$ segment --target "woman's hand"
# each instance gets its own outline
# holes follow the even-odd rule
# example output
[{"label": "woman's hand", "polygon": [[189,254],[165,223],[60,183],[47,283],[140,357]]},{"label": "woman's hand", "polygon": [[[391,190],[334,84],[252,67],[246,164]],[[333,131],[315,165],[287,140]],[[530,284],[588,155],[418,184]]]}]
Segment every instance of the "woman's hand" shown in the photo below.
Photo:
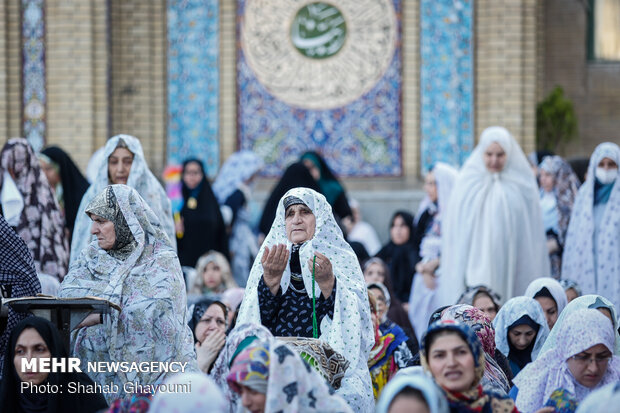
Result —
[{"label": "woman's hand", "polygon": [[264,272],[263,278],[266,285],[274,296],[277,294],[283,273],[288,263],[289,253],[284,244],[280,244],[273,246],[271,250],[266,246],[261,260]]},{"label": "woman's hand", "polygon": [[85,327],[94,326],[92,325],[100,324],[101,319],[101,315],[98,313],[92,313],[87,316],[76,328],[77,329]]},{"label": "woman's hand", "polygon": [[201,371],[206,374],[217,357],[220,351],[224,345],[226,340],[226,336],[225,333],[219,330],[214,330],[211,334],[206,336],[202,343],[198,342],[195,345],[198,365]]},{"label": "woman's hand", "polygon": [[[327,299],[331,295],[334,283],[335,280],[331,263],[328,257],[316,251],[315,252],[316,259],[315,266],[315,279],[319,286],[323,295]],[[314,258],[308,260],[308,269],[312,272]]]},{"label": "woman's hand", "polygon": [[416,272],[422,275],[424,283],[427,289],[434,290],[436,287],[436,281],[435,272],[439,266],[441,261],[437,258],[426,262],[420,261],[416,266]]}]

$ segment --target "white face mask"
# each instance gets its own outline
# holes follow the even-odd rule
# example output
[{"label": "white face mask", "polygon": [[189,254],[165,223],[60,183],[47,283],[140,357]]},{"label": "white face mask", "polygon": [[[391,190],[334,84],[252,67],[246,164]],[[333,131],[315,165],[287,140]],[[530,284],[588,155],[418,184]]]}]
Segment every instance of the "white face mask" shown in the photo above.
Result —
[{"label": "white face mask", "polygon": [[601,167],[597,167],[595,171],[595,177],[603,184],[607,184],[611,183],[615,181],[618,175],[618,168],[610,169],[607,170]]}]

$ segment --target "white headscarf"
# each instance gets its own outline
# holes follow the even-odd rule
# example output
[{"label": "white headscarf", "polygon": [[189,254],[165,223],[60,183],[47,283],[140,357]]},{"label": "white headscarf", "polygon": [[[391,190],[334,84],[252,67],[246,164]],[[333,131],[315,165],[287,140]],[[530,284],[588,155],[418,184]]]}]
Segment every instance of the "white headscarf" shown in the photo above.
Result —
[{"label": "white headscarf", "polygon": [[[285,209],[283,200],[290,195],[301,199],[312,211],[316,220],[316,225],[314,237],[302,245],[299,251],[303,281],[309,297],[312,291],[312,274],[305,264],[317,251],[327,256],[330,260],[337,283],[333,321],[325,316],[321,322],[320,329],[322,333],[319,339],[326,342],[351,363],[337,393],[344,397],[354,410],[362,412],[372,412],[374,406],[372,389],[367,363],[370,351],[374,344],[374,333],[364,278],[355,253],[344,239],[341,231],[334,219],[331,207],[324,196],[308,188],[295,188],[288,191],[279,201],[274,222],[253,264],[237,319],[238,324],[250,323],[261,324],[257,287],[263,273],[261,260],[265,247],[271,248],[278,244],[285,244],[290,252],[292,244],[287,238],[285,226]],[[282,294],[286,293],[290,283],[290,270],[288,264],[281,279]],[[315,282],[314,290],[320,295],[319,285]]]},{"label": "white headscarf", "polygon": [[[519,389],[516,399],[516,405],[520,412],[534,412],[543,406],[553,391],[559,388],[563,389],[575,395],[578,401],[582,400],[593,390],[578,383],[570,372],[567,363],[569,358],[586,350],[598,344],[602,344],[613,352],[614,336],[612,327],[606,316],[595,310],[589,309],[584,309],[573,313],[567,318],[558,333],[558,345],[543,354],[536,360],[524,367],[514,380],[515,386]],[[614,355],[607,364],[607,370],[597,388],[620,379],[620,360]]]},{"label": "white headscarf", "polygon": [[[420,258],[430,260],[441,257],[442,214],[446,212],[452,190],[458,171],[448,164],[438,162],[431,171],[434,175],[437,192],[437,212],[433,219],[431,230],[426,233],[420,244]],[[419,342],[427,328],[430,315],[443,304],[437,301],[442,299],[437,295],[437,291],[442,289],[442,279],[438,277],[435,289],[428,289],[424,283],[422,275],[417,273],[413,280],[409,298],[408,316]],[[416,215],[416,224],[424,211],[430,208],[435,208],[434,204],[427,195],[422,201]],[[437,273],[441,272],[441,268]]]},{"label": "white headscarf", "polygon": [[548,290],[556,303],[558,315],[560,315],[568,303],[564,289],[558,281],[550,277],[541,277],[531,282],[527,288],[524,295],[528,297],[535,298],[535,295],[544,288]]},{"label": "white headscarf", "polygon": [[[458,174],[458,170],[450,165],[442,162],[437,162],[431,171],[434,175],[435,179],[435,183],[437,190],[437,194],[438,214],[446,210],[451,192],[455,181]],[[416,224],[424,211],[430,207],[433,203],[427,194],[420,203],[416,216]]]},{"label": "white headscarf", "polygon": [[594,219],[594,201],[595,171],[602,158],[610,158],[620,165],[620,147],[614,143],[606,142],[597,146],[590,159],[586,180],[580,188],[572,211],[564,249],[562,265],[562,276],[577,282],[584,294],[600,294],[610,299],[616,307],[620,306],[620,239],[620,185],[617,178],[611,192],[610,197],[606,204],[597,238],[597,245],[593,245],[595,224]]},{"label": "white headscarf", "polygon": [[512,324],[519,320],[522,316],[526,315],[540,326],[536,336],[535,343],[530,357],[533,361],[539,353],[549,333],[548,325],[541,306],[537,301],[529,297],[520,296],[508,300],[501,308],[493,322],[495,330],[495,339],[496,347],[504,356],[508,357],[510,350],[508,342],[508,331]]},{"label": "white headscarf", "polygon": [[213,191],[217,198],[220,204],[224,204],[228,197],[242,184],[256,173],[262,169],[264,165],[264,161],[260,157],[250,150],[243,150],[234,153],[227,159],[218,174],[212,187]]},{"label": "white headscarf", "polygon": [[108,140],[104,148],[103,157],[99,164],[99,171],[96,179],[91,185],[83,197],[79,207],[72,237],[70,266],[74,263],[80,253],[91,241],[94,236],[90,234],[91,220],[85,213],[85,208],[96,195],[102,192],[104,188],[110,184],[108,174],[108,159],[117,147],[118,143],[122,139],[134,156],[129,175],[127,185],[135,189],[147,203],[161,222],[162,227],[169,238],[173,247],[177,246],[170,200],[162,186],[149,169],[139,139],[129,135],[116,135]]},{"label": "white headscarf", "polygon": [[[226,401],[221,390],[214,381],[208,376],[202,373],[182,373],[171,377],[164,382],[165,387],[168,391],[156,393],[148,410],[149,413],[167,413],[171,412],[198,413],[208,412],[213,413],[225,413],[228,411]],[[185,392],[186,388],[190,392]]]},{"label": "white headscarf", "polygon": [[[454,184],[447,211],[442,220],[442,275],[446,282],[441,282],[447,288],[440,288],[443,304],[454,304],[465,287],[480,284],[487,285],[504,297],[512,297],[523,293],[532,279],[550,275],[550,267],[536,181],[529,164],[519,145],[504,127],[489,127],[483,132],[479,143],[462,168]],[[493,143],[498,143],[505,152],[506,164],[500,173],[489,173],[484,162],[484,152]]]},{"label": "white headscarf", "polygon": [[411,374],[400,374],[401,369],[398,374],[391,380],[387,383],[382,392],[377,404],[376,413],[387,413],[392,402],[401,391],[409,387],[420,391],[424,397],[430,413],[449,413],[447,400],[441,389],[435,383],[432,378],[427,376],[423,371]]},{"label": "white headscarf", "polygon": [[[122,308],[120,313],[115,311],[105,316],[103,323],[74,330],[72,337],[72,355],[88,362],[152,362],[187,362],[185,372],[198,371],[192,337],[187,318],[187,301],[182,271],[177,255],[162,227],[159,219],[136,190],[125,185],[113,185],[105,188],[87,208],[96,211],[108,211],[115,214],[115,230],[117,242],[120,238],[130,242],[119,249],[103,250],[95,239],[79,254],[63,281],[58,296],[64,298],[92,296],[109,300]],[[119,394],[105,393],[108,402],[125,395],[124,383],[136,381],[144,385],[161,383],[171,373],[154,370],[120,372],[104,371],[89,372],[90,377],[99,384],[115,384],[119,386]]]},{"label": "white headscarf", "polygon": [[613,303],[601,296],[597,295],[585,295],[576,298],[569,303],[560,314],[554,326],[546,340],[539,354],[543,354],[547,351],[557,346],[558,332],[568,316],[576,311],[589,308],[594,309],[607,308],[610,312],[615,333],[614,355],[620,356],[620,336],[618,333],[617,311]]}]

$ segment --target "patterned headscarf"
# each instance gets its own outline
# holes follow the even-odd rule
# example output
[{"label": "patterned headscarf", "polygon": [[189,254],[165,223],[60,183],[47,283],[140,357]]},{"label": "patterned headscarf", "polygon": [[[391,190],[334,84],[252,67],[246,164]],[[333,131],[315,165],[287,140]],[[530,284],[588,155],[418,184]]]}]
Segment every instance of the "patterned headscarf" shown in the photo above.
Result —
[{"label": "patterned headscarf", "polygon": [[250,150],[243,150],[234,153],[228,158],[220,170],[212,188],[220,204],[223,204],[232,193],[243,183],[263,168],[264,162],[260,157]]},{"label": "patterned headscarf", "polygon": [[430,413],[448,413],[449,411],[446,399],[443,393],[433,381],[432,379],[422,372],[414,374],[398,374],[390,381],[383,390],[376,406],[376,413],[387,413],[391,404],[401,391],[407,388],[412,388],[421,391]]},{"label": "patterned headscarf", "polygon": [[620,357],[620,336],[618,333],[618,325],[617,318],[618,314],[613,303],[604,297],[599,295],[585,295],[576,298],[568,304],[559,316],[554,327],[549,334],[545,342],[540,351],[539,356],[552,349],[558,345],[558,334],[561,327],[569,316],[574,312],[589,308],[594,309],[606,308],[610,312],[615,333],[614,354]]},{"label": "patterned headscarf", "polygon": [[497,363],[494,359],[495,349],[495,331],[490,319],[485,313],[478,309],[469,305],[463,304],[459,304],[448,308],[442,313],[441,320],[455,320],[468,326],[473,329],[482,345],[485,355],[486,364],[482,383],[483,389],[500,393],[508,394],[510,387],[508,379]]},{"label": "patterned headscarf", "polygon": [[115,242],[111,249],[110,253],[117,257],[124,257],[131,253],[132,249],[135,248],[134,242],[134,238],[121,210],[111,186],[108,186],[105,190],[94,198],[86,208],[85,212],[88,216],[95,215],[105,219],[113,223],[116,237]]},{"label": "patterned headscarf", "polygon": [[260,342],[255,343],[235,357],[233,364],[227,377],[228,385],[237,393],[241,393],[240,385],[246,386],[257,392],[267,394],[270,361],[268,344]]},{"label": "patterned headscarf", "polygon": [[[559,328],[557,345],[526,366],[514,380],[514,384],[519,390],[516,400],[517,407],[520,411],[531,412],[541,408],[554,390],[561,388],[575,395],[578,401],[582,400],[593,390],[580,384],[575,380],[568,367],[567,362],[569,358],[586,350],[598,344],[602,344],[613,353],[614,347],[614,332],[608,318],[598,311],[591,309],[584,309],[571,313]],[[614,355],[608,362],[606,371],[598,387],[620,379],[620,360]]]},{"label": "patterned headscarf", "polygon": [[578,297],[582,295],[581,289],[578,284],[574,281],[569,279],[560,279],[558,281],[563,288],[565,292],[569,290],[569,289],[573,289],[576,293]]},{"label": "patterned headscarf", "polygon": [[[112,185],[107,191],[112,190],[118,205],[135,241],[135,245],[127,255],[116,257],[99,247],[96,242],[89,244],[75,260],[59,291],[59,297],[77,297],[92,296],[104,298],[118,305],[124,310],[119,313],[114,312],[104,318],[104,323],[74,331],[72,353],[84,360],[112,362],[132,360],[137,362],[154,360],[188,362],[185,372],[198,371],[195,356],[192,334],[187,324],[187,302],[183,274],[176,254],[155,213],[135,189],[125,185]],[[165,372],[101,372],[92,373],[93,380],[101,384],[115,383],[121,389],[120,396],[124,396],[124,383],[138,381],[144,384],[158,384],[167,377]],[[108,393],[109,398],[116,396]]]},{"label": "patterned headscarf", "polygon": [[324,379],[314,370],[293,350],[289,346],[274,339],[266,341],[256,341],[236,356],[227,379],[230,386],[236,391],[240,391],[239,384],[245,385],[257,391],[266,393],[265,413],[286,412],[352,412],[352,410],[340,396],[330,395],[330,391]]},{"label": "patterned headscarf", "polygon": [[559,220],[558,225],[560,230],[559,237],[560,245],[564,244],[566,232],[568,228],[570,217],[580,184],[579,180],[569,164],[559,156],[546,156],[540,164],[539,169],[543,170],[554,176],[555,183],[553,189],[557,202],[557,206],[559,214]]},{"label": "patterned headscarf", "polygon": [[209,412],[214,413],[225,413],[227,410],[227,406],[221,390],[211,378],[202,373],[180,373],[168,379],[163,383],[174,389],[174,386],[185,385],[189,385],[189,392],[185,391],[176,391],[160,392],[156,393],[152,400],[148,413],[168,413],[172,412],[195,413]]},{"label": "patterned headscarf", "polygon": [[[367,411],[373,407],[373,396],[368,391],[371,387],[367,363],[370,351],[374,343],[374,337],[366,286],[357,258],[349,245],[345,240],[333,216],[331,208],[324,196],[308,188],[294,188],[287,192],[280,200],[273,225],[262,246],[254,262],[246,288],[245,295],[238,314],[238,323],[250,323],[257,324],[261,323],[257,286],[263,275],[261,260],[265,247],[271,248],[278,244],[285,244],[290,252],[292,244],[286,236],[284,199],[291,195],[300,199],[310,208],[316,219],[316,230],[313,238],[302,245],[299,251],[300,262],[305,264],[317,251],[329,257],[337,283],[333,320],[323,317],[320,327],[321,335],[320,339],[327,342],[332,348],[350,362],[341,386],[337,392],[345,397],[351,406],[362,411]],[[310,297],[313,289],[311,272],[306,265],[302,265],[301,270],[305,289]],[[286,266],[280,284],[283,295],[288,290],[291,278],[290,265]],[[320,291],[319,285],[315,281],[314,290]]]},{"label": "patterned headscarf", "polygon": [[270,331],[265,327],[259,324],[237,324],[235,328],[228,334],[225,345],[220,352],[212,367],[210,375],[224,392],[228,404],[230,413],[236,413],[240,398],[239,395],[231,390],[227,383],[227,377],[230,371],[230,364],[241,343],[249,337],[255,337],[261,341],[268,341],[273,337]]},{"label": "patterned headscarf", "polygon": [[568,303],[564,289],[558,281],[550,277],[541,277],[531,282],[527,288],[524,295],[528,297],[535,298],[540,291],[546,288],[551,295],[557,306],[558,315],[561,314]]},{"label": "patterned headscarf", "polygon": [[500,310],[493,321],[493,325],[495,329],[495,340],[497,349],[505,356],[508,357],[510,350],[508,339],[508,331],[513,324],[522,317],[526,315],[540,326],[537,333],[531,356],[532,361],[537,357],[549,333],[548,325],[542,309],[539,303],[531,297],[519,296],[508,300]]},{"label": "patterned headscarf", "polygon": [[71,252],[71,265],[78,258],[82,250],[95,240],[90,233],[90,220],[84,211],[94,197],[99,194],[109,185],[108,160],[111,154],[119,147],[123,147],[129,150],[134,156],[129,175],[127,186],[135,189],[158,218],[162,229],[167,236],[172,247],[176,249],[176,238],[172,214],[171,203],[163,187],[149,169],[139,139],[129,135],[116,135],[108,140],[104,149],[103,160],[99,165],[99,171],[96,179],[84,195],[80,204],[72,237]]},{"label": "patterned headscarf", "polygon": [[595,170],[603,158],[610,158],[620,165],[620,146],[610,142],[606,142],[597,146],[591,157],[586,180],[579,190],[571,216],[565,243],[562,264],[562,277],[572,279],[580,285],[584,294],[600,294],[610,299],[616,307],[620,306],[620,246],[620,234],[618,230],[620,226],[620,179],[616,179],[608,201],[604,206],[604,210],[601,218],[600,229],[597,235],[597,244],[593,246],[595,229],[594,214],[595,180]]},{"label": "patterned headscarf", "polygon": [[433,337],[437,334],[445,331],[454,332],[466,342],[472,354],[474,362],[474,381],[470,389],[463,392],[454,392],[444,388],[449,404],[452,409],[465,408],[475,411],[481,411],[486,406],[491,405],[491,412],[512,412],[515,410],[512,400],[506,397],[488,391],[484,391],[480,383],[483,377],[485,369],[485,353],[482,345],[473,329],[466,325],[454,320],[442,320],[431,325],[425,334],[422,339],[420,352],[421,364],[425,370],[431,372],[429,361],[429,345]]},{"label": "patterned headscarf", "polygon": [[620,406],[620,381],[616,381],[608,384],[589,394],[579,405],[575,413],[586,413],[601,412],[606,410],[611,406]]},{"label": "patterned headscarf", "polygon": [[56,277],[61,281],[65,274],[69,258],[68,251],[68,242],[65,236],[64,227],[64,221],[57,202],[37,157],[27,140],[22,138],[11,138],[4,146],[0,155],[0,187],[2,187],[2,180],[5,171],[12,171],[15,183],[24,200],[24,204],[16,231],[26,243],[33,257],[36,270]]},{"label": "patterned headscarf", "polygon": [[[2,215],[0,215],[0,285],[11,288],[11,298],[34,296],[41,291],[41,286],[34,265],[32,257],[25,243],[8,224]],[[28,314],[15,312],[10,306],[9,306],[7,324],[0,338],[0,372],[1,372],[7,344],[11,330]]]}]

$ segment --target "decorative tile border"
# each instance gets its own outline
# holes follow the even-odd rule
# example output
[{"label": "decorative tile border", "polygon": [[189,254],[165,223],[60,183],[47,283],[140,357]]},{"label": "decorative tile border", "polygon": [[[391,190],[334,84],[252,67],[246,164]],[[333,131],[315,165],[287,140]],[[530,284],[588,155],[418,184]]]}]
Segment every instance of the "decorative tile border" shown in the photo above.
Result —
[{"label": "decorative tile border", "polygon": [[[243,149],[252,149],[266,161],[265,175],[276,176],[305,150],[314,149],[323,153],[327,161],[339,176],[396,176],[402,174],[401,113],[402,73],[401,26],[402,0],[342,0],[334,4],[345,18],[348,37],[338,54],[326,58],[312,59],[294,50],[295,44],[287,36],[301,13],[307,13],[307,7],[317,4],[317,0],[237,0],[239,46],[237,60],[238,126],[239,146]],[[301,102],[287,90],[277,89],[281,84],[285,88],[294,88],[298,77],[311,77],[315,83],[301,82],[314,90],[299,90],[299,94],[306,93],[310,96],[333,82],[332,77],[341,73],[330,69],[337,64],[341,64],[342,69],[350,81],[358,82],[360,94],[336,106],[332,105],[338,98],[322,103],[320,108],[314,107],[317,101]],[[356,62],[380,60],[373,54],[372,42],[390,50],[385,67],[370,84],[360,77],[365,73],[371,73],[371,67],[357,69]],[[254,56],[256,48],[273,56],[273,72],[284,76],[269,77],[267,65],[261,67],[260,56]],[[367,30],[370,24],[383,27],[384,32]],[[343,28],[339,21],[331,25],[334,30]],[[319,3],[320,11],[335,13]],[[393,36],[384,35],[388,29],[393,31]],[[293,7],[291,14],[282,14]],[[287,58],[278,61],[278,56]]]},{"label": "decorative tile border", "polygon": [[24,137],[28,140],[35,150],[39,151],[45,143],[46,123],[46,110],[47,96],[46,91],[45,40],[45,0],[21,0],[22,57],[23,61],[22,77],[23,131]]},{"label": "decorative tile border", "polygon": [[167,8],[168,30],[168,125],[167,158],[168,164],[177,164],[190,157],[196,157],[202,159],[209,176],[215,176],[219,166],[219,0],[168,0]]},{"label": "decorative tile border", "polygon": [[474,86],[473,25],[473,0],[420,0],[420,45],[421,67],[420,73],[421,113],[421,164],[423,174],[438,160],[457,166],[462,165],[474,146],[474,135],[473,120],[474,113],[473,90]]}]

